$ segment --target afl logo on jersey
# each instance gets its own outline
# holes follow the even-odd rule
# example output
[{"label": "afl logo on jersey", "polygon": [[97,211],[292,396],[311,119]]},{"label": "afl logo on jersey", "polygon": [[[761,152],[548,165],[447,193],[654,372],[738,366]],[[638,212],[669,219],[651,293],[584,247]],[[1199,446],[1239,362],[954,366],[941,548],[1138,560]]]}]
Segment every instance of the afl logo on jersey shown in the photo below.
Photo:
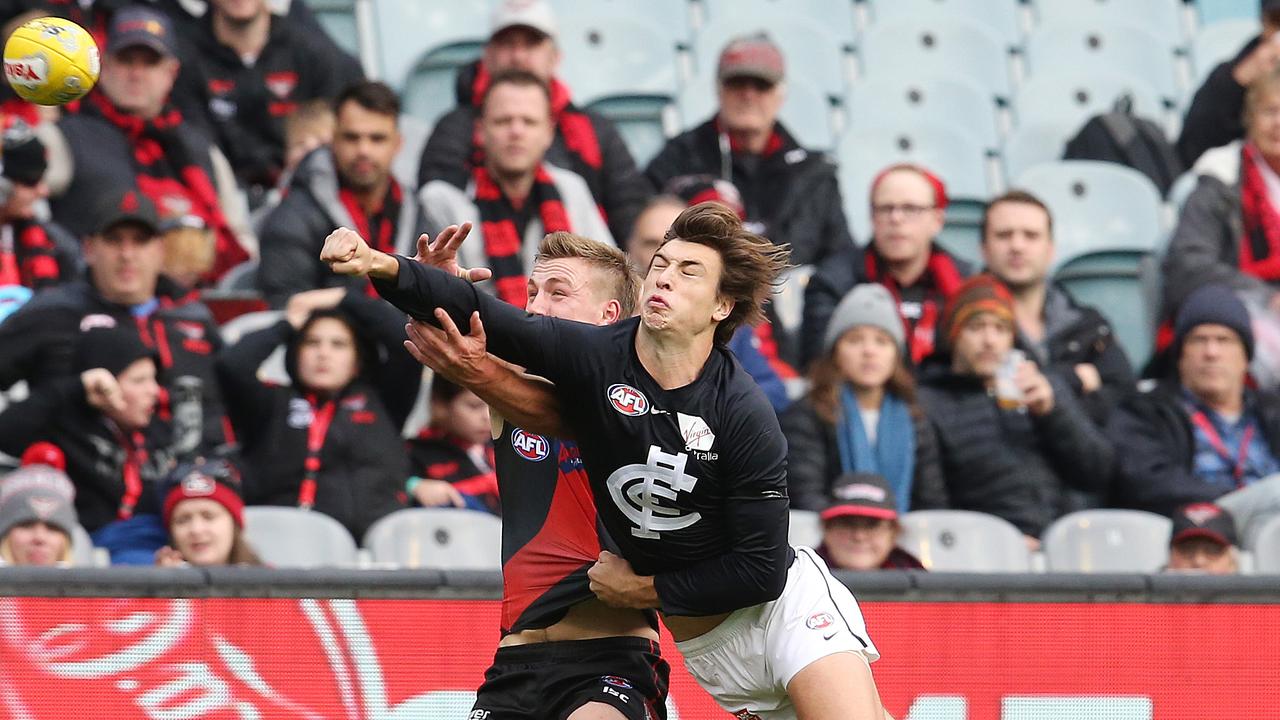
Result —
[{"label": "afl logo on jersey", "polygon": [[607,397],[614,408],[619,412],[628,416],[640,416],[646,414],[649,410],[649,402],[645,396],[637,390],[626,384],[614,384],[607,389]]},{"label": "afl logo on jersey", "polygon": [[529,461],[538,462],[546,459],[549,455],[549,442],[545,437],[527,432],[518,428],[513,431],[511,438],[513,449],[522,457]]}]

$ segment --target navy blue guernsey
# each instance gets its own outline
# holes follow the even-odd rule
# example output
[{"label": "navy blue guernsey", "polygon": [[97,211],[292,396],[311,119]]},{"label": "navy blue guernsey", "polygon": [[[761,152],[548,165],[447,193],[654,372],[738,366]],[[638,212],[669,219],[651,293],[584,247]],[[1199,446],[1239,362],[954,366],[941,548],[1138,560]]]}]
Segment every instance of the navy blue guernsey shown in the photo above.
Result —
[{"label": "navy blue guernsey", "polygon": [[662,611],[674,615],[698,616],[728,612],[777,599],[794,555],[787,541],[786,444],[774,413],[762,391],[725,348],[715,347],[696,380],[680,389],[664,390],[643,369],[633,349],[638,317],[605,327],[529,314],[435,268],[401,258],[397,282],[374,282],[382,296],[412,317],[434,323],[434,308],[444,308],[460,327],[468,327],[471,312],[478,310],[485,325],[489,351],[555,383],[564,422],[573,432],[593,490],[599,518],[612,541],[638,574],[654,576]]}]

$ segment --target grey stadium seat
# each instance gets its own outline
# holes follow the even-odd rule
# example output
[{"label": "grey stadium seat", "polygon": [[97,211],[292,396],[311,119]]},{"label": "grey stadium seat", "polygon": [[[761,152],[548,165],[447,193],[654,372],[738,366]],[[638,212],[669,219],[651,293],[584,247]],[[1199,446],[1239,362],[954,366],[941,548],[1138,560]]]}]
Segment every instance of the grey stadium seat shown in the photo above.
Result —
[{"label": "grey stadium seat", "polygon": [[1022,533],[1012,524],[998,517],[978,512],[958,510],[926,510],[905,513],[900,520],[904,530],[897,545],[915,556],[930,571],[976,572],[1004,572],[1025,573],[1031,571],[1031,556]]},{"label": "grey stadium seat", "polygon": [[1170,45],[1180,45],[1184,44],[1183,11],[1183,0],[1030,0],[1036,24],[1085,21],[1101,24],[1132,24],[1144,27]]},{"label": "grey stadium seat", "polygon": [[370,552],[373,563],[412,568],[501,570],[501,521],[495,516],[479,511],[450,508],[410,508],[391,513],[373,524],[366,533],[362,546]]},{"label": "grey stadium seat", "polygon": [[818,512],[795,509],[789,511],[789,541],[792,546],[803,546],[816,548],[821,544],[822,538],[821,520]]},{"label": "grey stadium seat", "polygon": [[977,82],[965,77],[917,77],[908,70],[899,73],[883,73],[859,81],[850,88],[847,105],[851,109],[849,127],[852,131],[863,125],[911,124],[935,122],[940,118],[946,118],[980,138],[986,148],[994,150],[999,146],[996,106],[989,92]]},{"label": "grey stadium seat", "polygon": [[1252,545],[1250,549],[1254,556],[1255,574],[1280,574],[1280,515],[1274,515],[1262,523],[1252,537]]},{"label": "grey stadium seat", "polygon": [[1010,95],[1011,81],[1007,48],[1003,39],[988,27],[974,20],[957,17],[922,16],[896,17],[877,22],[867,28],[858,49],[866,78],[875,78],[882,74],[896,73],[907,67],[916,76],[966,77],[978,83],[994,96],[1006,98]]},{"label": "grey stadium seat", "polygon": [[1027,61],[1030,78],[1034,78],[1038,72],[1067,67],[1103,75],[1117,72],[1149,81],[1164,99],[1171,102],[1181,95],[1175,71],[1174,46],[1142,25],[1097,21],[1081,21],[1042,23],[1027,41]]},{"label": "grey stadium seat", "polygon": [[1072,513],[1058,519],[1047,529],[1042,537],[1048,572],[1116,572],[1153,573],[1167,564],[1171,522],[1168,518],[1148,512],[1133,510],[1097,509]]},{"label": "grey stadium seat", "polygon": [[[1127,95],[1133,99],[1133,112],[1140,117],[1159,120],[1163,111],[1158,93],[1147,79],[1116,72],[1102,74],[1065,68],[1038,72],[1020,87],[1014,98],[1014,112],[1018,123],[1051,122],[1081,126],[1094,115],[1110,111],[1118,98]],[[1049,159],[1059,159],[1059,153]]]},{"label": "grey stadium seat", "polygon": [[1021,44],[1024,34],[1020,17],[1020,3],[1016,0],[869,0],[868,6],[874,22],[888,21],[900,17],[956,18],[968,22],[976,22],[992,30],[1010,47],[1016,47]]},{"label": "grey stadium seat", "polygon": [[252,548],[265,563],[271,566],[286,568],[331,567],[352,567],[358,565],[358,554],[356,545],[350,534],[337,520],[318,512],[280,506],[251,506],[245,508],[245,536]]}]

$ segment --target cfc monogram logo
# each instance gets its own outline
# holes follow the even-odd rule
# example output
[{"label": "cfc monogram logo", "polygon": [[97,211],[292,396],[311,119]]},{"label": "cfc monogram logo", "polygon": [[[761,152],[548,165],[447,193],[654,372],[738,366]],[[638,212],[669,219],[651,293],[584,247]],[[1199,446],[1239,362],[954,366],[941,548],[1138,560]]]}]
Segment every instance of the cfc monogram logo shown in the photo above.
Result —
[{"label": "cfc monogram logo", "polygon": [[680,492],[692,492],[698,479],[684,473],[687,455],[666,453],[656,446],[650,446],[646,464],[629,464],[614,471],[606,481],[611,498],[624,515],[636,525],[630,530],[635,537],[658,540],[661,532],[678,530],[691,526],[701,518],[699,512],[682,513],[679,508],[670,506]]}]

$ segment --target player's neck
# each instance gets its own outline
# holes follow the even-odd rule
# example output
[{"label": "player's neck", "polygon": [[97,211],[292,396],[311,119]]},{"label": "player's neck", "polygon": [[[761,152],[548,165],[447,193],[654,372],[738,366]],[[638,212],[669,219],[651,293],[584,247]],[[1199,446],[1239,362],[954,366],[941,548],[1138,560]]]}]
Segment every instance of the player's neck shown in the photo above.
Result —
[{"label": "player's neck", "polygon": [[269,40],[271,17],[269,12],[264,12],[254,18],[244,22],[232,20],[220,13],[215,13],[212,18],[212,27],[214,35],[218,42],[234,50],[239,57],[244,58],[257,59]]},{"label": "player's neck", "polygon": [[669,390],[689,385],[697,379],[711,353],[714,336],[711,331],[692,337],[674,337],[672,333],[651,330],[642,324],[636,338],[636,352],[642,366],[662,388]]}]

